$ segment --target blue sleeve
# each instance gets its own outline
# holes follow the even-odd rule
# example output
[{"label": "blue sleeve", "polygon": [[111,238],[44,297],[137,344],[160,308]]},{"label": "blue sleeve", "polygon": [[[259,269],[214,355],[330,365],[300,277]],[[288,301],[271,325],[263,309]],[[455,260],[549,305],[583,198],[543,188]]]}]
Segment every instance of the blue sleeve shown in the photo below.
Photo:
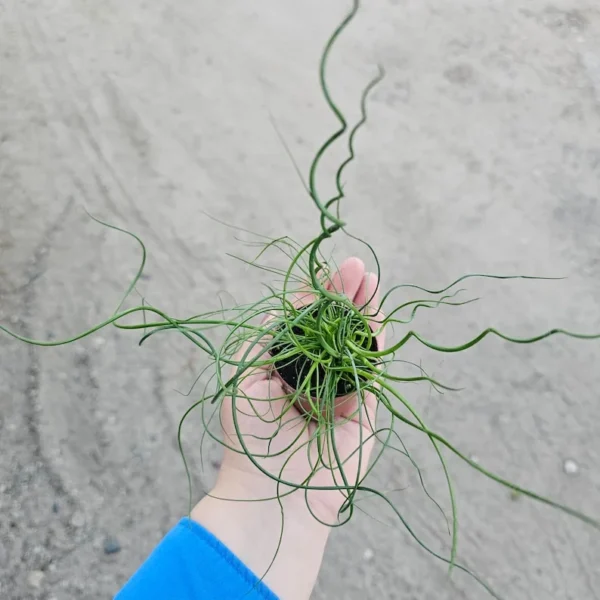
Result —
[{"label": "blue sleeve", "polygon": [[184,518],[170,531],[115,598],[117,600],[279,600],[233,553],[214,536],[194,521]]}]

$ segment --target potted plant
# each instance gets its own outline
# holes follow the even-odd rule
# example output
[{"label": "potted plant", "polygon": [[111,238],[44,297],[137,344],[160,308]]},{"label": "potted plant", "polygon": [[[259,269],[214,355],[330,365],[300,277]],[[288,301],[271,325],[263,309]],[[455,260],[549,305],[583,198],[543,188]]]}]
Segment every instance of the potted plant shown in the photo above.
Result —
[{"label": "potted plant", "polygon": [[[281,381],[287,404],[300,409],[315,445],[335,444],[335,432],[341,421],[360,415],[360,419],[374,421],[377,410],[388,413],[393,425],[380,430],[371,422],[372,437],[382,444],[370,466],[352,482],[344,476],[344,461],[330,456],[345,501],[340,514],[340,522],[349,520],[359,494],[365,490],[392,508],[420,546],[449,565],[470,573],[495,598],[500,597],[487,583],[457,562],[457,506],[451,477],[444,456],[444,450],[454,454],[477,472],[520,495],[553,507],[600,530],[599,521],[496,475],[465,454],[448,439],[430,428],[402,392],[402,384],[423,381],[438,389],[452,389],[429,376],[422,368],[419,376],[399,377],[391,368],[404,346],[412,340],[440,353],[458,353],[473,347],[490,335],[511,343],[531,344],[557,334],[584,340],[600,339],[600,334],[584,334],[555,329],[527,338],[515,338],[489,327],[461,345],[443,346],[427,340],[410,327],[415,315],[425,308],[468,305],[471,300],[457,300],[457,284],[472,278],[512,279],[537,277],[467,274],[439,290],[398,284],[383,293],[379,290],[379,266],[376,250],[363,241],[378,267],[375,275],[354,283],[351,290],[344,288],[343,269],[353,269],[349,262],[337,269],[334,261],[323,255],[323,243],[335,236],[351,235],[341,215],[344,195],[342,180],[344,171],[354,158],[356,135],[365,123],[368,94],[384,76],[382,68],[366,87],[361,98],[361,119],[350,129],[330,95],[326,79],[328,57],[336,41],[358,11],[359,1],[354,0],[352,9],[327,41],[320,62],[320,79],[324,98],[339,121],[339,128],[321,145],[312,162],[306,187],[309,199],[315,205],[318,225],[314,237],[300,245],[286,236],[267,241],[258,256],[249,262],[257,268],[265,268],[281,278],[283,283],[252,304],[222,307],[179,320],[148,304],[125,309],[124,304],[144,272],[146,252],[143,242],[135,234],[97,219],[100,224],[135,238],[143,252],[140,266],[113,316],[71,339],[56,341],[31,340],[0,324],[0,330],[26,343],[49,347],[71,343],[111,325],[127,331],[142,332],[140,345],[150,337],[166,331],[177,331],[207,355],[214,388],[206,391],[186,410],[179,427],[179,435],[187,417],[196,410],[217,412],[224,399],[233,397],[256,368],[266,369]],[[368,487],[365,480],[383,453],[393,449],[394,424],[416,430],[428,439],[444,470],[452,513],[449,522],[452,549],[447,557],[430,550],[414,533],[385,492]],[[328,148],[347,133],[348,157],[339,167],[335,177],[337,193],[325,202],[319,196],[315,178],[321,160]],[[259,263],[266,248],[277,248],[288,258],[288,267],[283,270]],[[394,324],[402,325],[404,333],[387,347],[384,343],[385,328]],[[321,460],[296,488],[308,491],[316,487],[312,479],[327,461]],[[415,300],[396,302],[394,293],[407,287],[418,290],[421,296]],[[238,431],[241,442],[233,450],[244,453],[264,471]],[[291,486],[278,471],[266,472],[276,483]],[[216,345],[212,331],[216,328],[224,333],[224,340]],[[132,324],[130,317],[138,315],[141,320]],[[228,439],[217,439],[229,448]],[[400,450],[413,461],[405,447]],[[285,426],[285,412],[279,417]]]}]

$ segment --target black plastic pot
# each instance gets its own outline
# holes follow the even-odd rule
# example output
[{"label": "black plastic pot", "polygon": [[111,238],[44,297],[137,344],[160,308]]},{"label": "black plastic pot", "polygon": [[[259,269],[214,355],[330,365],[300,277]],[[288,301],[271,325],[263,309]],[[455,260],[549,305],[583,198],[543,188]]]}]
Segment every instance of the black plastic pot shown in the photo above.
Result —
[{"label": "black plastic pot", "polygon": [[[305,379],[312,366],[312,362],[310,358],[302,355],[291,359],[287,358],[279,361],[275,360],[274,367],[280,377],[284,383],[284,388],[286,392],[291,394],[295,392],[299,382],[305,383]],[[346,396],[356,391],[356,387],[355,382],[347,379],[341,379],[337,381],[336,397],[341,397]],[[319,365],[311,377],[309,389],[317,391],[317,385],[322,386],[325,378],[325,372],[322,366]],[[271,355],[275,358],[279,355],[288,351],[291,346],[291,342],[281,342],[273,345],[270,349]],[[378,351],[378,346],[377,341],[375,337],[371,337],[368,351]],[[303,331],[300,326],[294,326],[291,331],[297,336],[303,336]],[[363,347],[367,349],[368,340],[365,340]],[[321,398],[322,393],[310,394]],[[276,329],[275,334],[280,330]]]}]

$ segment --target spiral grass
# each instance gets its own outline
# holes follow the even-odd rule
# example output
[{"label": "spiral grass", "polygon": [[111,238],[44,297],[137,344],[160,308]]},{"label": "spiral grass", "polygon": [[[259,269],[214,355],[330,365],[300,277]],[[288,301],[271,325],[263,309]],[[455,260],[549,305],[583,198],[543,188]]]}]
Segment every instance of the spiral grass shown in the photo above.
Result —
[{"label": "spiral grass", "polygon": [[[250,459],[254,466],[277,484],[277,500],[297,492],[334,491],[344,494],[344,503],[336,520],[326,524],[335,527],[345,524],[357,510],[360,495],[375,496],[392,509],[419,546],[442,561],[473,576],[495,599],[501,597],[482,579],[457,561],[458,537],[458,511],[452,479],[444,455],[454,454],[478,473],[523,496],[549,506],[599,529],[600,521],[492,473],[461,451],[457,445],[430,428],[405,395],[403,384],[425,382],[437,390],[452,389],[428,375],[421,367],[417,376],[405,377],[394,375],[390,367],[401,361],[402,348],[412,340],[438,353],[457,353],[470,349],[489,335],[513,344],[532,344],[557,334],[583,340],[600,339],[600,334],[582,334],[555,328],[528,338],[511,337],[492,327],[457,345],[443,346],[422,337],[411,325],[421,310],[442,306],[463,307],[474,299],[462,300],[460,284],[472,278],[511,279],[545,279],[540,277],[468,274],[439,289],[428,289],[412,284],[398,284],[388,289],[378,301],[378,290],[373,290],[357,305],[331,283],[337,268],[333,259],[323,256],[323,243],[334,236],[347,235],[359,240],[348,231],[342,217],[344,169],[354,160],[356,136],[366,121],[368,96],[385,74],[381,67],[360,98],[361,118],[351,129],[333,100],[327,82],[327,62],[336,41],[358,12],[359,2],[354,0],[352,9],[328,39],[320,61],[319,76],[325,100],[340,125],[317,151],[310,167],[306,191],[317,210],[318,228],[314,237],[301,245],[285,235],[276,239],[257,238],[262,250],[246,263],[267,271],[281,281],[253,304],[224,306],[179,320],[148,304],[123,309],[144,271],[147,252],[141,239],[131,232],[94,218],[98,223],[135,239],[141,250],[141,264],[112,316],[74,337],[58,341],[31,340],[0,324],[1,331],[26,343],[41,346],[55,346],[73,343],[108,326],[141,333],[140,345],[156,335],[172,331],[184,336],[207,356],[208,384],[182,416],[178,432],[181,454],[188,469],[181,438],[187,417],[198,410],[204,422],[203,438],[207,436],[231,450]],[[426,437],[444,472],[451,513],[448,521],[452,549],[446,557],[425,545],[387,493],[368,486],[368,477],[384,454],[395,450],[407,456],[417,470],[424,491],[441,512],[443,508],[428,494],[420,469],[413,460],[400,435],[402,428],[411,428]],[[286,381],[286,408],[275,419],[262,399],[250,404],[242,391],[245,382],[257,368],[268,369]],[[380,442],[373,458],[354,478],[347,476],[345,465],[352,457],[342,457],[337,450],[336,431],[350,418],[364,425],[364,436],[355,452],[360,462],[363,446],[372,438]],[[335,176],[336,194],[325,201],[320,198],[315,181],[320,162],[330,146],[347,135],[348,157],[339,167]],[[312,469],[301,481],[286,480],[283,468],[269,469],[267,460],[290,453],[309,452]],[[254,416],[274,426],[257,453],[254,442],[239,428],[238,415],[250,406]],[[221,418],[221,407],[226,398],[232,400],[235,440],[214,432],[210,425]],[[291,420],[300,425],[297,436],[285,447],[276,447],[271,443],[282,428],[289,427]],[[405,332],[398,341],[385,348],[376,341],[387,326],[399,325]],[[282,270],[262,261],[267,250],[276,250],[285,256],[289,266]],[[317,475],[324,469],[334,473],[335,486],[321,486]],[[374,413],[383,411],[390,417],[388,426],[377,428]],[[339,406],[352,397],[354,410],[339,419]],[[420,293],[419,299],[398,301],[397,296],[407,289]],[[363,241],[375,264],[380,271],[376,250]],[[376,398],[376,412],[366,409],[366,398]],[[290,409],[295,406],[302,408],[300,416]],[[215,344],[216,332],[225,340]],[[139,322],[131,323],[131,317],[139,316]]]}]

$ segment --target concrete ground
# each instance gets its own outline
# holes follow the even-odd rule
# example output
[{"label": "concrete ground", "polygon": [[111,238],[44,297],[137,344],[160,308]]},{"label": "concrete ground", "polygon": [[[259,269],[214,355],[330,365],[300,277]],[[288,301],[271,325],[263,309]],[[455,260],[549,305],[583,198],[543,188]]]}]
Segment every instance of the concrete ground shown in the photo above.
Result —
[{"label": "concrete ground", "polygon": [[[270,112],[304,173],[317,146],[336,126],[319,93],[316,69],[323,42],[347,9],[349,1],[232,1],[6,0],[0,4],[0,321],[27,336],[53,340],[73,335],[110,315],[139,261],[138,247],[128,238],[90,222],[83,209],[139,233],[149,248],[148,274],[139,288],[149,302],[177,316],[218,307],[220,291],[241,302],[258,298],[266,278],[225,255],[250,253],[233,232],[204,214],[272,236],[287,234],[303,242],[316,232],[317,217],[270,122]],[[386,286],[408,282],[440,287],[467,271],[569,276],[560,282],[468,282],[469,293],[483,300],[465,308],[428,311],[415,321],[416,330],[439,343],[460,343],[491,324],[513,335],[533,334],[557,326],[585,332],[600,332],[600,11],[595,0],[374,0],[367,3],[335,51],[331,64],[332,92],[351,121],[356,118],[359,93],[381,62],[388,74],[370,102],[370,122],[359,138],[357,163],[347,171],[345,215],[351,230],[376,245]],[[203,360],[188,343],[167,335],[138,348],[136,335],[108,328],[79,343],[54,349],[33,348],[0,336],[0,597],[4,599],[85,600],[110,598],[163,535],[187,509],[187,486],[175,439],[178,419],[192,400],[174,392],[190,386]],[[432,396],[427,388],[407,388],[406,393],[432,426],[493,471],[595,516],[600,516],[600,343],[555,338],[534,346],[514,347],[493,338],[458,356],[437,354],[412,343],[403,355],[463,392]],[[508,599],[590,600],[600,597],[600,534],[570,518],[512,495],[450,458],[460,509],[460,557]],[[380,504],[364,502],[365,512],[332,536],[314,598],[434,600],[486,598],[484,591],[457,571],[449,580],[443,565],[423,552]],[[442,519],[424,498],[411,466],[390,452],[370,481],[383,490],[406,488],[390,495],[417,533],[436,548],[449,549]],[[440,469],[425,440],[401,430],[436,497],[447,507]],[[199,459],[200,428],[186,432],[197,488],[210,485],[219,463],[218,448],[206,447],[203,471]],[[326,162],[320,183],[324,192],[333,190],[332,169],[345,153],[340,145]],[[361,250],[341,239],[335,251],[338,258]]]}]

